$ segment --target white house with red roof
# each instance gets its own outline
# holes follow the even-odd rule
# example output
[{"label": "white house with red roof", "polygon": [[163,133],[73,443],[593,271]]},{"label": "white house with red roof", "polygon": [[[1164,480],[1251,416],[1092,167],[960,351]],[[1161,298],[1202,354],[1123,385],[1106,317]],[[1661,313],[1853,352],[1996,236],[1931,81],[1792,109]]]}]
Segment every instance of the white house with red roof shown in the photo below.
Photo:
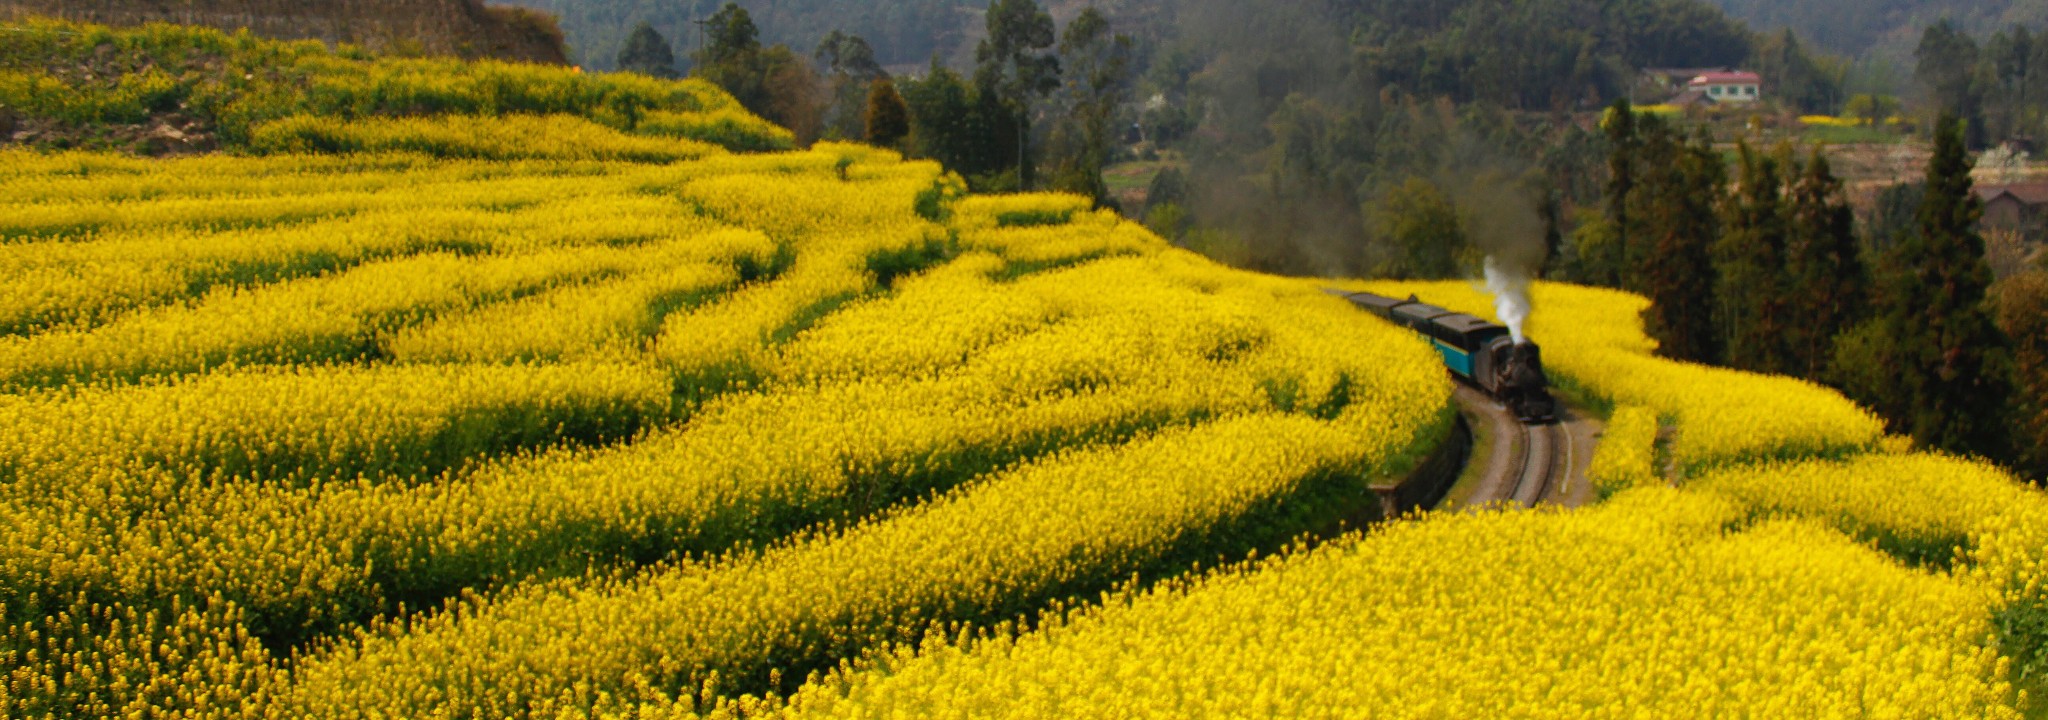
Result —
[{"label": "white house with red roof", "polygon": [[1732,72],[1708,72],[1692,77],[1687,87],[1688,94],[1695,92],[1716,103],[1738,104],[1755,102],[1760,99],[1761,77],[1753,72],[1736,71]]}]

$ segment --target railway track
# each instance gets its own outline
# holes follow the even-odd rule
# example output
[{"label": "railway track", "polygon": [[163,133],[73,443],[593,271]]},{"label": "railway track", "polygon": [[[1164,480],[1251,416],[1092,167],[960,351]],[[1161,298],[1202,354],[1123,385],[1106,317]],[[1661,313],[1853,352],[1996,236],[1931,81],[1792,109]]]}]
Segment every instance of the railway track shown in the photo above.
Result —
[{"label": "railway track", "polygon": [[1523,464],[1509,499],[1525,507],[1531,507],[1562,490],[1557,484],[1571,464],[1571,439],[1562,422],[1538,426],[1521,425],[1524,435],[1523,446],[1527,449]]},{"label": "railway track", "polygon": [[1494,399],[1472,388],[1460,385],[1454,397],[1475,427],[1482,423],[1487,427],[1492,450],[1473,490],[1461,503],[1467,506],[1478,506],[1501,502],[1512,502],[1523,507],[1532,507],[1540,503],[1577,504],[1584,495],[1583,489],[1573,487],[1582,471],[1580,448],[1583,422],[1573,414],[1560,412],[1560,422],[1544,425],[1527,425],[1520,422]]}]

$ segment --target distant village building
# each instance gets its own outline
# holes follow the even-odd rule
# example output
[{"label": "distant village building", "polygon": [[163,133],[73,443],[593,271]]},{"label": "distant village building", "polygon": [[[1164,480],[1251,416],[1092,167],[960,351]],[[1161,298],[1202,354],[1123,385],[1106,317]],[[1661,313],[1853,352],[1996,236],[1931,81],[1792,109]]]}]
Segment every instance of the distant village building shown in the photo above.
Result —
[{"label": "distant village building", "polygon": [[2048,182],[1979,185],[1974,189],[1985,210],[1979,224],[1984,228],[2016,231],[2032,239],[2040,237],[2039,232],[2044,229],[2044,217],[2048,217]]},{"label": "distant village building", "polygon": [[1698,75],[1688,82],[1687,92],[1698,91],[1713,102],[1737,104],[1757,102],[1760,98],[1761,78],[1754,72],[1712,72]]},{"label": "distant village building", "polygon": [[1757,73],[1722,67],[1718,68],[1653,68],[1644,70],[1636,88],[1638,93],[1653,93],[1657,96],[1669,98],[1662,103],[1683,108],[1702,107],[1715,104],[1744,104],[1756,102],[1761,99],[1761,78]]}]

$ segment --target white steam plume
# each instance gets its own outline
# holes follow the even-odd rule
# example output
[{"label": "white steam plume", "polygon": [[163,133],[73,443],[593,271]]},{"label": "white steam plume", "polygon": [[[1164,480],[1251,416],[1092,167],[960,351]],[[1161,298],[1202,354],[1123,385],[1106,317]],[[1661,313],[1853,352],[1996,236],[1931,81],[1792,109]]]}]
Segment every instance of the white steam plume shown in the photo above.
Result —
[{"label": "white steam plume", "polygon": [[1510,331],[1513,342],[1520,344],[1525,343],[1524,325],[1532,306],[1528,291],[1529,278],[1526,273],[1517,270],[1499,268],[1493,256],[1485,259],[1484,268],[1488,290],[1495,298],[1497,315]]}]

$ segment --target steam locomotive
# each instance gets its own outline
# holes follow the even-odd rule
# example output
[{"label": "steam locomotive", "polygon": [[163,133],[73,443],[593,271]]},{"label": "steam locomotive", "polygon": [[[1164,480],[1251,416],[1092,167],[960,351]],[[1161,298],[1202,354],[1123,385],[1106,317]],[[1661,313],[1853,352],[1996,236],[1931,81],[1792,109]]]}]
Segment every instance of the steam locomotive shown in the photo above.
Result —
[{"label": "steam locomotive", "polygon": [[1537,424],[1555,421],[1556,403],[1547,390],[1548,381],[1541,367],[1540,349],[1532,342],[1515,343],[1506,327],[1472,316],[1421,303],[1415,296],[1400,300],[1370,293],[1338,293],[1356,305],[1393,322],[1428,336],[1452,373],[1498,399],[1524,423]]}]

